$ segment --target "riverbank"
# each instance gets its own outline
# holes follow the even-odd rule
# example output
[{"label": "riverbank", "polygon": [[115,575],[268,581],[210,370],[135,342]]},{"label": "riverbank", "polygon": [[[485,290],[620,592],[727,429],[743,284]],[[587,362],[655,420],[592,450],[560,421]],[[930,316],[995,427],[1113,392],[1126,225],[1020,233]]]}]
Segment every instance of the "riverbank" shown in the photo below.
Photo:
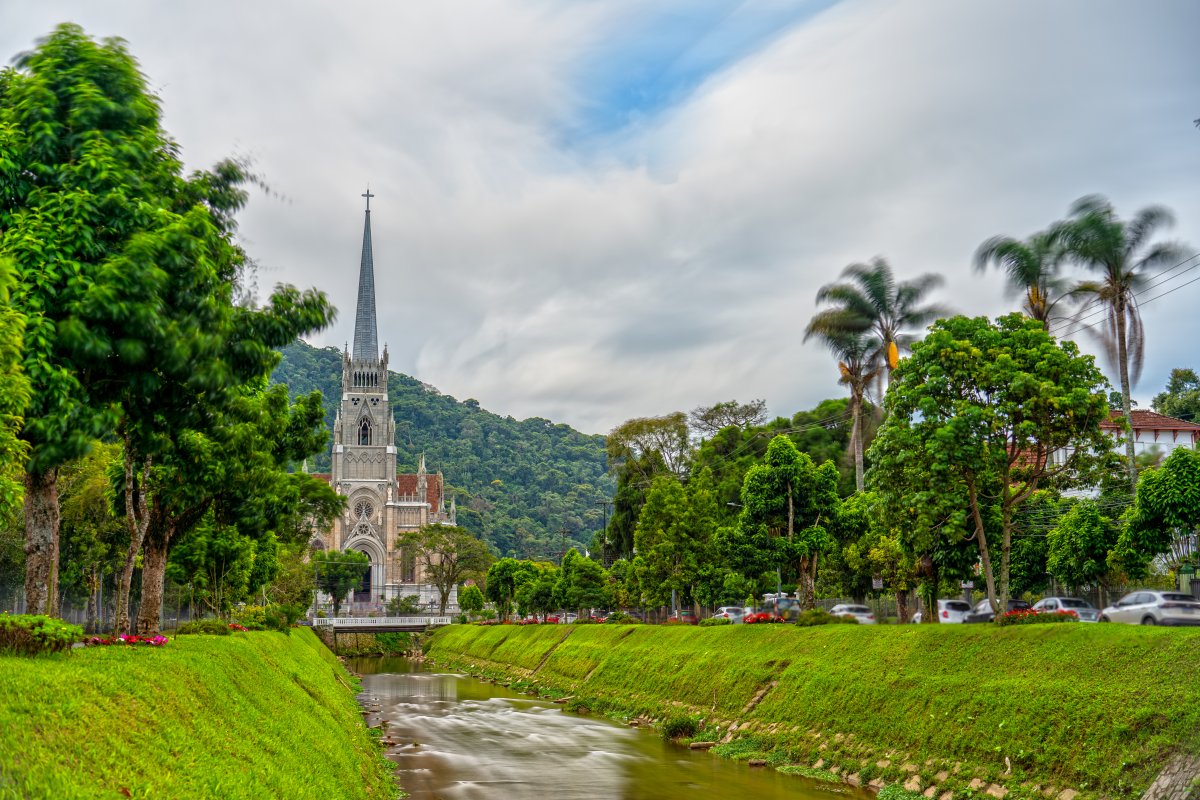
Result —
[{"label": "riverbank", "polygon": [[[721,742],[716,751],[863,785],[901,784],[928,797],[990,795],[1008,800],[1139,797],[1169,764],[1200,755],[1200,685],[1194,670],[1200,659],[1200,631],[1078,624],[995,628],[991,626],[736,626],[709,628],[642,626],[449,626],[432,636],[427,655],[437,664],[478,674],[567,700],[568,707],[628,719],[665,721],[686,715],[699,725],[693,740]],[[1164,797],[1188,798],[1190,776]]]},{"label": "riverbank", "polygon": [[296,629],[288,636],[273,632],[178,637],[162,647],[94,647],[61,655],[32,658],[0,655],[0,798],[101,798],[140,797],[203,798],[395,798],[398,794],[391,767],[363,723],[353,679],[310,630]]}]

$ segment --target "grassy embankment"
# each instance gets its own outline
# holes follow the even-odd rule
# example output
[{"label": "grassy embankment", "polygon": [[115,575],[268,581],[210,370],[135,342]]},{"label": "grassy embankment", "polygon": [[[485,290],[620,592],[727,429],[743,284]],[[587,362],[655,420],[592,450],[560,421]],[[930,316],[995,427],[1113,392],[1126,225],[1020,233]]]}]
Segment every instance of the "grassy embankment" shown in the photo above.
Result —
[{"label": "grassy embankment", "polygon": [[734,757],[763,757],[772,765],[869,781],[897,783],[964,796],[1006,789],[1008,800],[1069,788],[1097,797],[1139,796],[1172,754],[1200,754],[1200,631],[1076,624],[994,628],[990,626],[740,626],[701,628],[638,626],[450,626],[434,635],[428,652],[433,662],[495,677],[554,696],[574,695],[568,706],[625,718],[643,715],[660,721],[687,713],[703,721],[695,740],[725,739],[732,724],[739,725],[732,742],[716,749]]},{"label": "grassy embankment", "polygon": [[398,793],[389,764],[363,723],[347,672],[308,629],[286,635],[270,632],[181,637],[160,648],[97,647],[56,656],[32,658],[0,655],[0,798],[392,798]]}]

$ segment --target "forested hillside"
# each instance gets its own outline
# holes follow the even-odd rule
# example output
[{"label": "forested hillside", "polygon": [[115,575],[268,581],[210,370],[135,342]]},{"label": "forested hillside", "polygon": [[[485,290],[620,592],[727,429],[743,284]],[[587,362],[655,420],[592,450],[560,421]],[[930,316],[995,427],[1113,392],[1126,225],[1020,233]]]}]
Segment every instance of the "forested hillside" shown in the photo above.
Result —
[{"label": "forested hillside", "polygon": [[[535,417],[521,421],[487,412],[473,399],[459,401],[409,376],[390,372],[388,388],[396,425],[397,464],[399,472],[415,472],[420,454],[425,453],[428,469],[444,471],[448,496],[458,497],[458,522],[491,542],[502,556],[557,558],[564,547],[585,547],[603,526],[602,501],[611,498],[616,485],[607,471],[604,437],[585,435],[566,425]],[[341,352],[336,348],[318,349],[299,341],[282,349],[283,359],[272,375],[272,383],[287,383],[292,397],[318,389],[324,394],[327,424],[332,427],[341,390]],[[318,459],[309,462],[310,472],[328,472],[331,466],[328,447]]]}]

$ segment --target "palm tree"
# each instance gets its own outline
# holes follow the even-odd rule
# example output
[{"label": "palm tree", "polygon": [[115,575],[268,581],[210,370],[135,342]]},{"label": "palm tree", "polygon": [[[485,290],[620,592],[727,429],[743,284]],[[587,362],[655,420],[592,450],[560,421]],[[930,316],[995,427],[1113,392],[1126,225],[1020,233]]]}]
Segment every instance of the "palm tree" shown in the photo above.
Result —
[{"label": "palm tree", "polygon": [[1059,227],[1068,254],[1085,267],[1100,273],[1096,279],[1079,283],[1074,290],[1075,295],[1093,298],[1105,312],[1100,337],[1110,361],[1118,370],[1122,397],[1122,408],[1126,421],[1126,453],[1132,490],[1136,493],[1137,474],[1131,418],[1131,387],[1139,380],[1144,358],[1144,331],[1137,303],[1138,290],[1147,283],[1147,271],[1159,266],[1175,264],[1184,258],[1183,248],[1175,243],[1150,243],[1158,229],[1172,225],[1175,221],[1170,211],[1160,206],[1152,206],[1142,209],[1128,223],[1119,219],[1110,203],[1102,196],[1092,195],[1078,200],[1071,209],[1072,218]]},{"label": "palm tree", "polygon": [[1057,307],[1071,296],[1065,281],[1058,273],[1066,255],[1059,229],[1035,234],[1024,242],[1007,237],[997,236],[986,241],[978,249],[975,258],[975,268],[983,272],[991,262],[1004,270],[1009,286],[1024,295],[1024,306],[1022,310],[1027,316],[1042,323],[1045,329],[1050,332],[1053,320],[1064,318],[1055,314]]},{"label": "palm tree", "polygon": [[878,340],[865,334],[816,332],[812,334],[820,338],[839,360],[838,366],[841,376],[838,382],[845,385],[850,389],[850,407],[852,419],[851,446],[854,458],[856,491],[864,492],[864,434],[862,414],[868,388],[880,373],[880,367],[873,362],[873,355],[879,351]]},{"label": "palm tree", "polygon": [[819,312],[810,320],[804,340],[816,335],[824,337],[848,334],[871,334],[876,340],[875,350],[869,354],[869,362],[876,370],[881,384],[885,374],[889,378],[896,365],[901,349],[906,349],[916,337],[907,331],[913,328],[922,328],[948,312],[944,307],[937,305],[919,306],[926,294],[943,283],[943,277],[935,274],[925,274],[911,281],[897,283],[888,262],[880,256],[865,264],[857,263],[847,266],[842,273],[843,282],[829,284],[818,290],[817,303],[830,302],[836,306]]}]

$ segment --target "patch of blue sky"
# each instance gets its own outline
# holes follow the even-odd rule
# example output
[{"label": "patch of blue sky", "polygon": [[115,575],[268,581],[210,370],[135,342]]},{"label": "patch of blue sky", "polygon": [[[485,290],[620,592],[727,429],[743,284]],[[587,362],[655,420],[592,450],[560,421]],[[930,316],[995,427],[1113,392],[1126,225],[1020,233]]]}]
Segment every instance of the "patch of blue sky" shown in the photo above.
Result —
[{"label": "patch of blue sky", "polygon": [[777,37],[835,4],[834,0],[666,0],[631,4],[623,14],[609,20],[609,27],[597,33],[593,44],[578,60],[573,80],[578,100],[569,118],[561,121],[554,133],[559,147],[584,155],[650,123],[684,101],[713,76],[770,45]]}]

